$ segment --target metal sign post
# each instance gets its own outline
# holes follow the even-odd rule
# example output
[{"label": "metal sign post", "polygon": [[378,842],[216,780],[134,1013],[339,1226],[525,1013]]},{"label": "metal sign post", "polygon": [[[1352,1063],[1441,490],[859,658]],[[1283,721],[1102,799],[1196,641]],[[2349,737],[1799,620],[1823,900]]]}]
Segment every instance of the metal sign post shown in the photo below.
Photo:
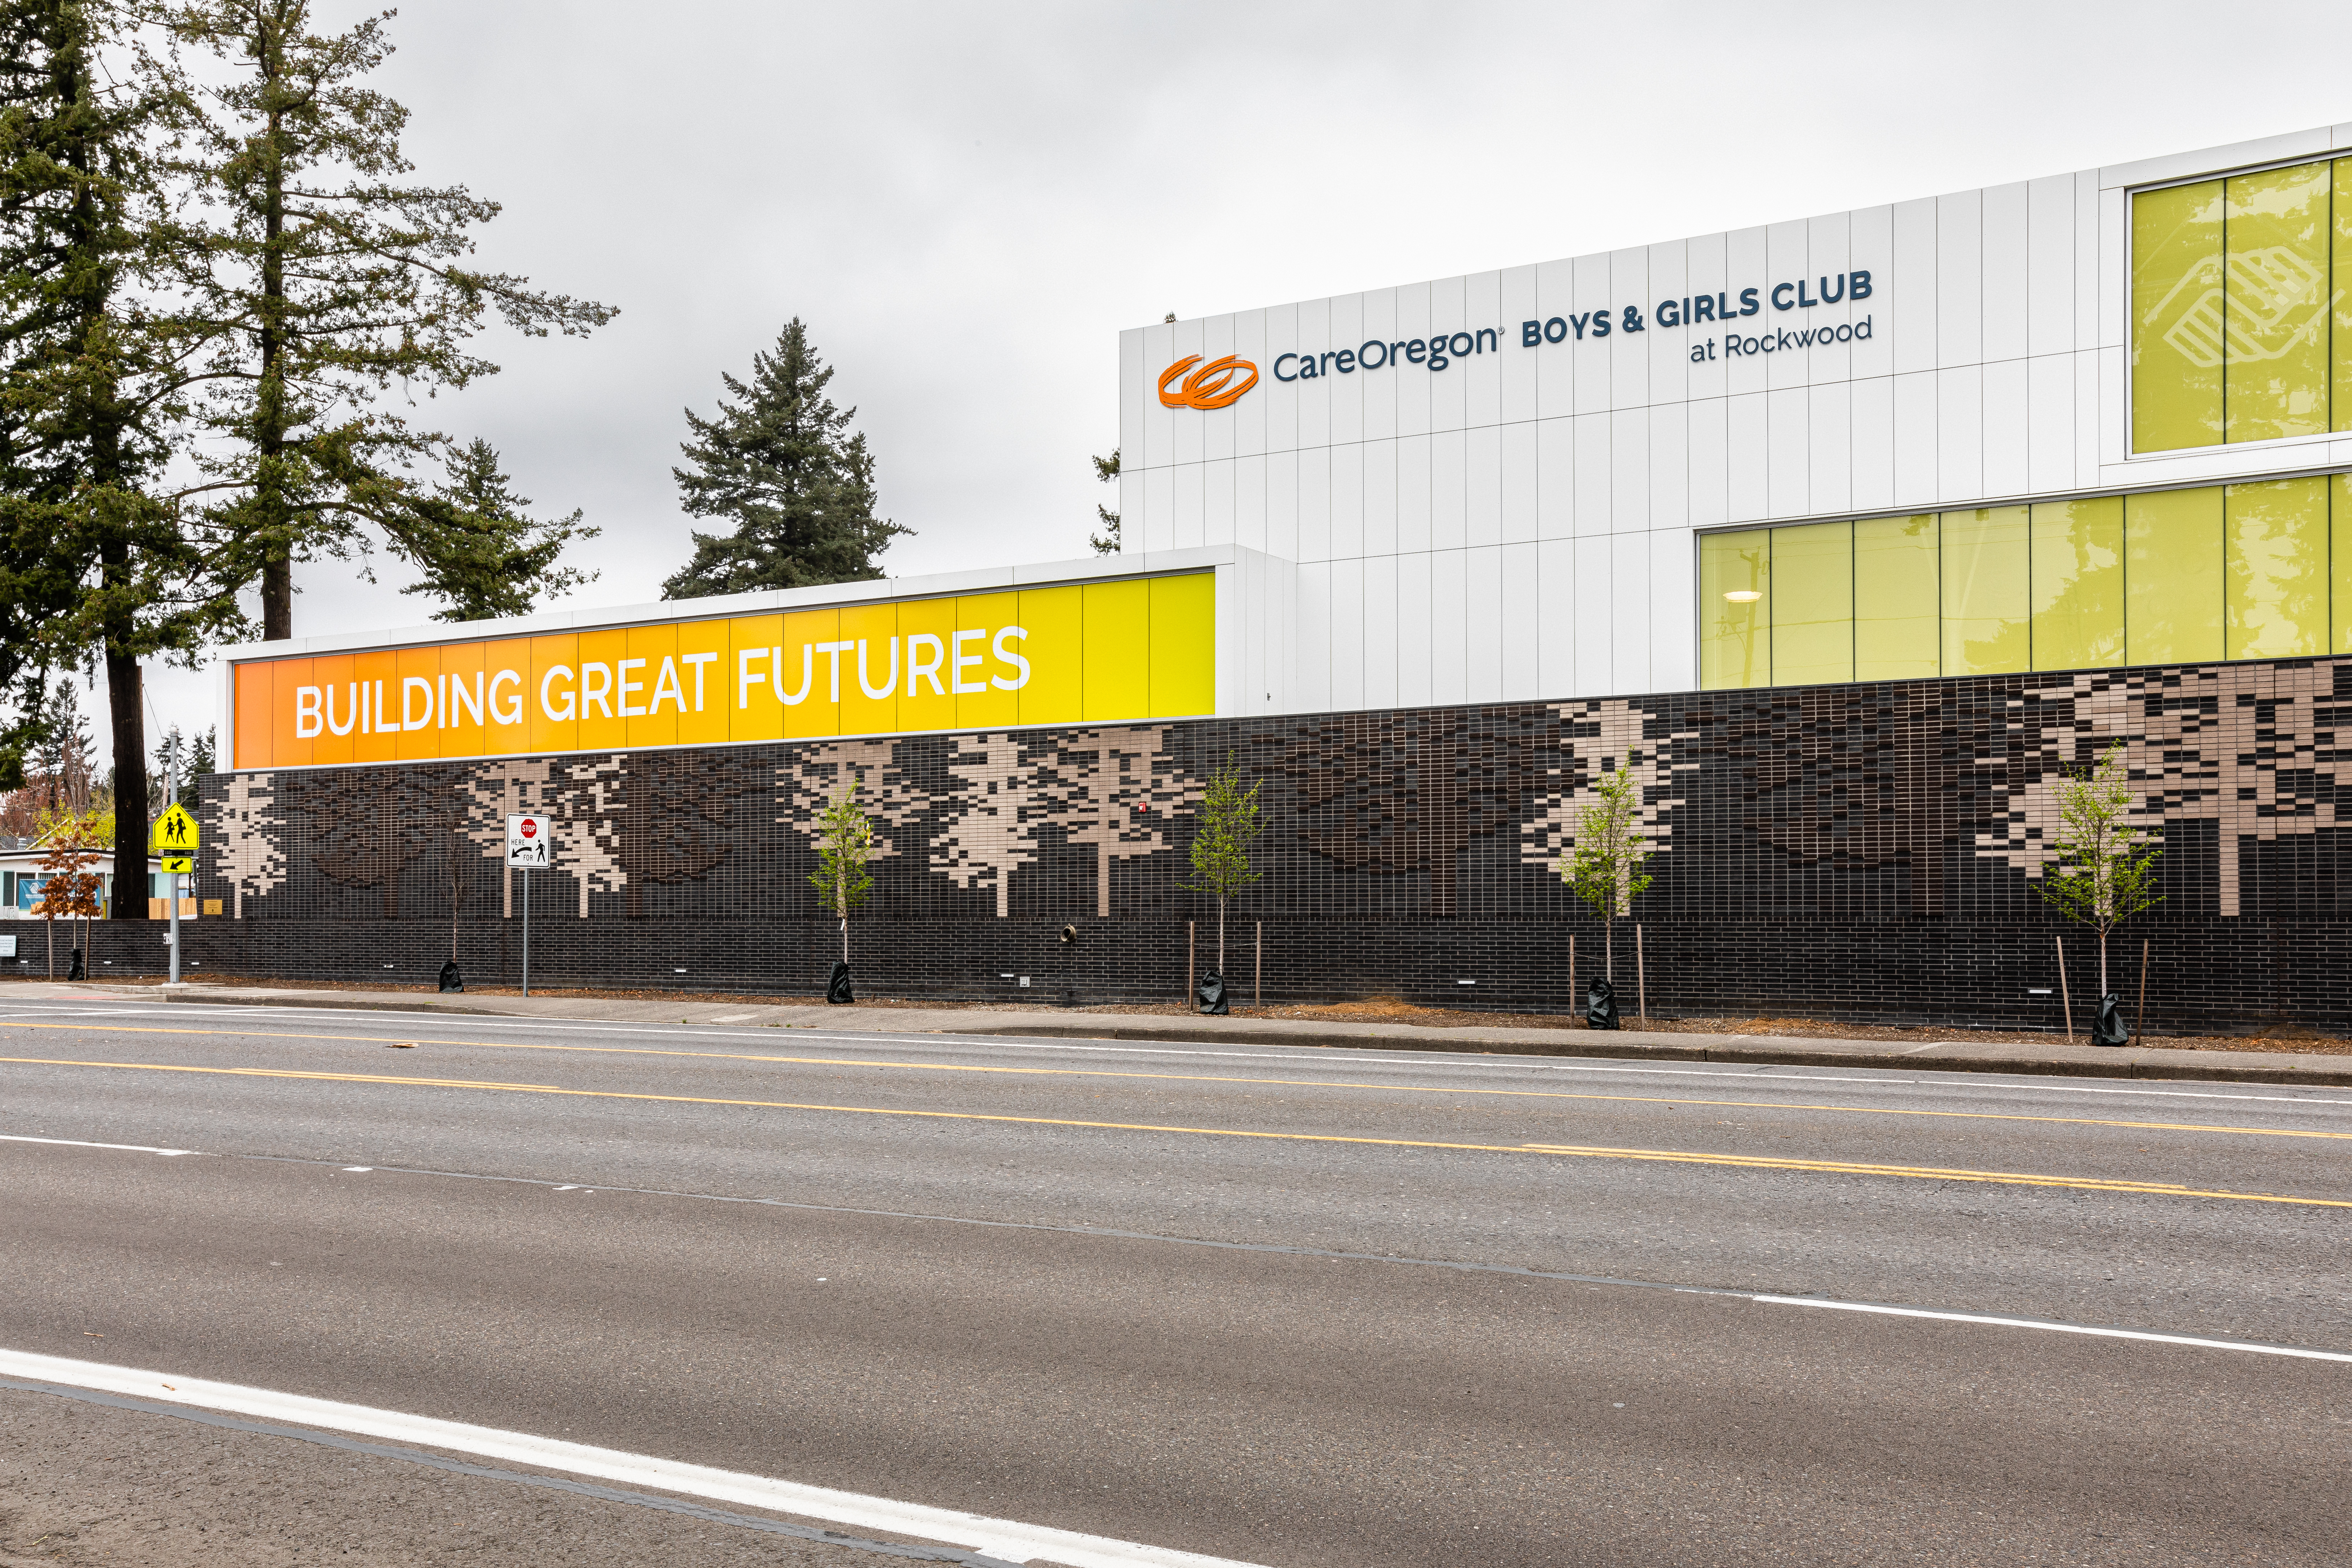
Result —
[{"label": "metal sign post", "polygon": [[530,871],[551,866],[552,822],[546,815],[511,814],[507,820],[507,867],[523,872],[523,927],[521,965],[521,988],[523,996],[530,995],[529,965]]},{"label": "metal sign post", "polygon": [[[173,871],[166,876],[167,895],[170,899],[169,983],[175,985],[181,983],[181,954],[180,900],[178,895],[178,874]],[[167,802],[176,805],[176,765],[179,736],[175,728],[171,736],[167,764]]]},{"label": "metal sign post", "polygon": [[[173,737],[167,757],[167,806],[155,824],[151,836],[151,847],[160,853],[169,897],[169,983],[178,984],[181,979],[180,878],[192,873],[201,836],[196,821],[176,800],[177,738]],[[123,897],[122,889],[116,889],[116,897]]]}]

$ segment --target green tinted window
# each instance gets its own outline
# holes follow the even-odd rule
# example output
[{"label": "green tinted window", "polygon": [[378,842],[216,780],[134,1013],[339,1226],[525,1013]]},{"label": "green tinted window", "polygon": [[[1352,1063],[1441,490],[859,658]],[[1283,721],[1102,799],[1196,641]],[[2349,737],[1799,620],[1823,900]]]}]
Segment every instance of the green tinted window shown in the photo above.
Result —
[{"label": "green tinted window", "polygon": [[1854,673],[1853,540],[1851,523],[1834,522],[1771,530],[1772,596],[1769,612],[1772,644],[1771,679],[1776,686],[1851,681]]},{"label": "green tinted window", "polygon": [[2330,576],[2327,480],[2316,478],[2227,487],[2225,504],[2226,658],[2284,658],[2320,654],[2328,648],[2327,589]]},{"label": "green tinted window", "polygon": [[2028,509],[2021,506],[1943,513],[1941,522],[1942,673],[1948,676],[1997,673],[2029,669],[2031,643]]},{"label": "green tinted window", "polygon": [[2124,505],[2118,497],[2078,501],[2035,505],[2032,510],[2032,661],[2036,670],[2094,668],[2122,663],[2125,654]]},{"label": "green tinted window", "polygon": [[2148,451],[2211,445],[2222,440],[2224,322],[2221,276],[2223,251],[2223,186],[2219,180],[2141,193],[2133,201],[2132,356],[2133,449]]},{"label": "green tinted window", "polygon": [[2224,384],[2225,440],[2238,442],[2323,433],[2329,429],[2330,228],[2331,165],[2316,163],[2232,178],[2227,182],[2225,205],[2224,315]]},{"label": "green tinted window", "polygon": [[1700,601],[1698,612],[1701,687],[1711,689],[1765,685],[1771,679],[1767,595],[1770,577],[1769,533],[1760,531],[1700,536]]},{"label": "green tinted window", "polygon": [[2216,660],[2224,657],[2222,629],[2222,495],[2218,486],[2130,497],[2126,500],[2126,659],[2135,664]]},{"label": "green tinted window", "polygon": [[1855,678],[1867,680],[1931,678],[1940,674],[1938,520],[1933,513],[1910,517],[1865,520],[1854,523]]},{"label": "green tinted window", "polygon": [[2145,452],[2301,437],[2352,428],[2352,158],[2305,163],[2138,193],[2131,198],[2131,447]]}]

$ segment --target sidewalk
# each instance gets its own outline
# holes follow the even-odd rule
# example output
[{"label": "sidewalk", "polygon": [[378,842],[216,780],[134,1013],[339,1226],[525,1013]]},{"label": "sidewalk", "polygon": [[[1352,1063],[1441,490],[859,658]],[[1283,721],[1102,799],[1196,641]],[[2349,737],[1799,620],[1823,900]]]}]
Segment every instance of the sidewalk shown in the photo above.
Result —
[{"label": "sidewalk", "polygon": [[[1849,1039],[1549,1028],[1429,1027],[1413,1025],[1119,1014],[1054,1009],[1018,1011],[749,1003],[391,993],[204,985],[187,987],[171,999],[191,1005],[299,1006],[368,1011],[822,1030],[830,1034],[919,1033],[1645,1059],[1753,1065],[1788,1065],[2352,1087],[2352,1056],[2148,1047],[2107,1049],[2063,1043],[1978,1043],[1962,1040],[1910,1045]],[[157,1000],[156,987],[112,987],[101,984],[24,989],[113,1000],[131,992]]]}]

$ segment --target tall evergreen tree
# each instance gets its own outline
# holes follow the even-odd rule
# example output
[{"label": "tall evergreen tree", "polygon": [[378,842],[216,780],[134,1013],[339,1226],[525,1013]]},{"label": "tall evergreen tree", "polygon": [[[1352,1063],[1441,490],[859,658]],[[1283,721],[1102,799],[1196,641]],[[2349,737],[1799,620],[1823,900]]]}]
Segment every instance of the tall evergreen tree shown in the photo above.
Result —
[{"label": "tall evergreen tree", "polygon": [[[1089,545],[1097,554],[1115,554],[1122,552],[1121,514],[1097,502],[1097,516],[1103,531],[1089,537]],[[1098,482],[1116,485],[1120,479],[1121,451],[1116,447],[1108,458],[1097,455],[1090,458]]]},{"label": "tall evergreen tree", "polygon": [[[400,147],[407,110],[362,82],[393,51],[383,31],[389,11],[335,34],[316,30],[310,0],[186,0],[167,11],[173,51],[144,58],[172,111],[169,174],[189,192],[180,229],[169,237],[182,287],[203,307],[211,331],[205,421],[215,441],[197,451],[215,515],[230,525],[260,584],[264,638],[292,636],[292,563],[318,555],[353,557],[371,547],[363,524],[374,523],[399,552],[432,573],[434,550],[450,540],[404,471],[442,440],[383,405],[387,394],[460,388],[499,368],[468,349],[491,310],[524,335],[582,335],[614,317],[611,307],[530,289],[528,279],[468,268],[473,231],[501,210],[461,187],[403,184],[414,168]],[[182,50],[202,58],[206,77],[187,68]],[[461,541],[459,576],[476,542]]]},{"label": "tall evergreen tree", "polygon": [[[142,657],[190,650],[240,624],[235,564],[221,538],[185,525],[179,507],[155,493],[188,385],[187,351],[204,327],[152,303],[160,237],[168,226],[152,137],[160,101],[143,79],[120,80],[100,63],[106,51],[132,40],[134,14],[103,0],[9,0],[0,7],[0,595],[10,621],[0,676],[32,677],[94,657],[107,669],[117,799],[134,805],[145,800]],[[123,832],[114,837],[118,886],[141,886],[146,870],[142,832]]]},{"label": "tall evergreen tree", "polygon": [[876,517],[873,463],[863,436],[849,429],[856,409],[837,409],[824,395],[835,370],[822,363],[797,317],[783,329],[772,351],[754,354],[751,383],[721,374],[732,404],[722,397],[711,419],[685,412],[694,439],[680,447],[693,468],[674,469],[688,515],[732,521],[728,535],[694,532],[695,551],[688,563],[664,584],[664,597],[673,599],[881,578],[876,558],[895,537],[913,531]]},{"label": "tall evergreen tree", "polygon": [[581,510],[552,521],[534,521],[526,511],[532,502],[513,493],[496,448],[479,437],[448,454],[446,481],[415,504],[408,529],[415,556],[425,568],[425,578],[401,591],[440,598],[446,605],[433,618],[457,622],[529,614],[542,598],[554,597],[594,578],[594,574],[556,563],[572,540],[597,537],[600,530],[584,525]]}]

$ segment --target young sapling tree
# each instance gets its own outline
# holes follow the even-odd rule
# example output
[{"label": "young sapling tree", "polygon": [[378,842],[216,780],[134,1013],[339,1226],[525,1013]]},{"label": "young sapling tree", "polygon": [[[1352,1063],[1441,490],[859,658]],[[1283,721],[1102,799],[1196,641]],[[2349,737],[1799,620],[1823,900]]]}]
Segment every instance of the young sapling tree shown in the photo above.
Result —
[{"label": "young sapling tree", "polygon": [[1572,843],[1558,860],[1556,870],[1573,893],[1593,909],[1604,922],[1604,976],[1613,984],[1613,919],[1631,914],[1631,900],[1646,889],[1653,879],[1640,868],[1652,852],[1640,828],[1641,789],[1629,766],[1621,765],[1601,774],[1594,785],[1593,798],[1578,810]]},{"label": "young sapling tree", "polygon": [[2107,937],[2117,925],[2161,900],[2156,889],[2161,843],[2128,820],[2138,798],[2130,787],[2126,743],[2118,740],[2084,773],[2065,775],[2055,788],[2062,819],[2053,847],[2057,860],[2043,881],[2042,900],[2063,918],[2093,927],[2098,939],[2100,994],[2109,994]]},{"label": "young sapling tree", "polygon": [[1185,889],[1215,897],[1218,908],[1217,973],[1223,974],[1226,918],[1230,901],[1263,878],[1252,868],[1251,851],[1262,830],[1259,797],[1260,781],[1253,781],[1244,791],[1237,763],[1230,752],[1226,764],[1210,777],[1202,795],[1189,858],[1195,879],[1183,884]]},{"label": "young sapling tree", "polygon": [[877,855],[872,818],[856,798],[863,781],[854,774],[817,817],[814,837],[820,863],[810,878],[824,911],[841,921],[842,961],[845,965],[849,957],[849,916],[869,895],[875,881],[870,864]]}]

